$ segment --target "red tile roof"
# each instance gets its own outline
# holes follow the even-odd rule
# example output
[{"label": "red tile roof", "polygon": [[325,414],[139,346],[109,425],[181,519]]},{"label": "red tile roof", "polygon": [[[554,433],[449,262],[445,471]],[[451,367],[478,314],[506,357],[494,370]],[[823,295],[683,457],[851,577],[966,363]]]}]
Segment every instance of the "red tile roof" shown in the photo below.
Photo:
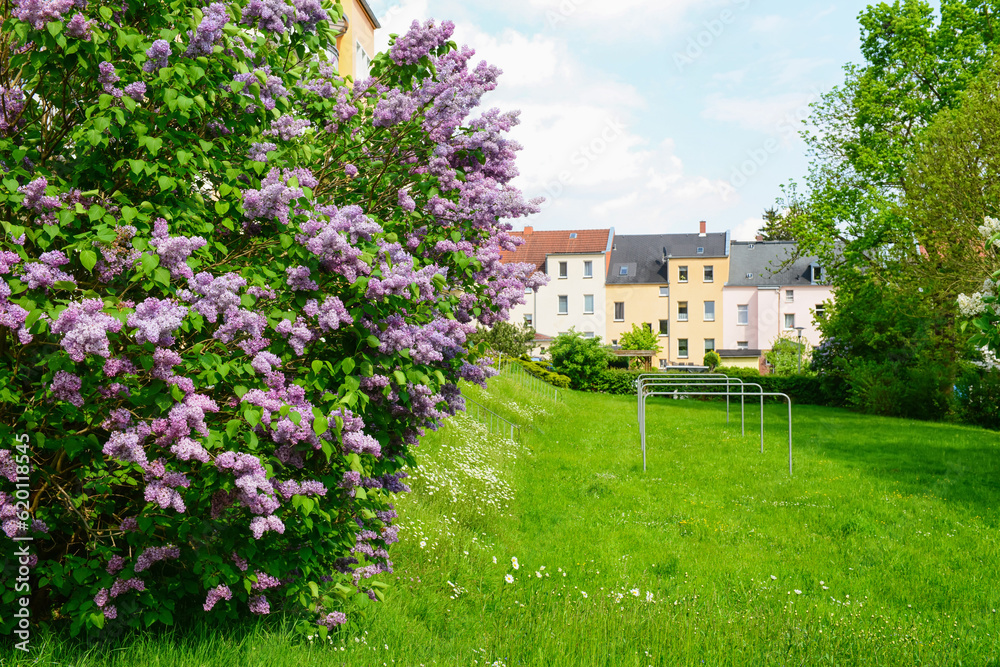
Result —
[{"label": "red tile roof", "polygon": [[525,239],[525,243],[514,252],[502,252],[503,263],[533,263],[540,271],[544,266],[546,256],[552,254],[595,253],[604,253],[608,248],[611,229],[550,231],[535,231],[529,226],[522,232],[512,232],[511,234]]}]

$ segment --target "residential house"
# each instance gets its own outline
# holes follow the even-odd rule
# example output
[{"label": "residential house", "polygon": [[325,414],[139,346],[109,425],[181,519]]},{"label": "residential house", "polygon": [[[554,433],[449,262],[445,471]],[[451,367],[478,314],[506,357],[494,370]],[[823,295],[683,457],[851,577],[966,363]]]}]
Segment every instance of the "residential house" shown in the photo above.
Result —
[{"label": "residential house", "polygon": [[343,0],[344,15],[338,27],[338,34],[336,43],[339,73],[343,76],[350,76],[356,81],[368,78],[371,61],[375,54],[375,43],[374,36],[375,30],[381,27],[374,13],[366,0]]},{"label": "residential house", "polygon": [[502,262],[530,263],[549,276],[549,283],[536,291],[528,290],[525,295],[526,303],[513,309],[509,320],[514,323],[527,323],[544,336],[555,336],[573,329],[588,337],[606,337],[605,309],[605,284],[608,256],[614,236],[614,229],[553,231],[535,231],[530,225],[521,232],[512,233],[526,240],[516,251],[503,253]]},{"label": "residential house", "polygon": [[607,284],[608,336],[612,344],[617,344],[622,334],[631,330],[633,324],[640,324],[657,333],[661,342],[661,350],[651,362],[660,367],[675,365],[701,365],[705,351],[715,348],[722,338],[722,321],[721,317],[722,287],[728,277],[729,232],[707,234],[707,222],[700,221],[698,234],[628,235],[615,237],[610,260]]},{"label": "residential house", "polygon": [[802,337],[813,346],[820,345],[821,337],[815,320],[823,315],[823,303],[833,299],[833,289],[826,283],[823,268],[814,257],[798,257],[795,242],[758,240],[751,242],[732,241],[731,245],[729,278],[723,290],[723,344],[719,351],[725,365],[751,367],[767,372],[763,356],[780,334],[798,338],[798,327],[802,327]]}]

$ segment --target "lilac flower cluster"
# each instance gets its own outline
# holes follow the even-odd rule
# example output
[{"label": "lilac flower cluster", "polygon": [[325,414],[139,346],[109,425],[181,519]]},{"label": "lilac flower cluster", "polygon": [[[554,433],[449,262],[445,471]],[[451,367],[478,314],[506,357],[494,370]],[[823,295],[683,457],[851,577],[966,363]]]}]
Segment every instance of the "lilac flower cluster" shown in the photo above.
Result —
[{"label": "lilac flower cluster", "polygon": [[183,473],[166,470],[163,459],[158,459],[147,466],[144,478],[147,483],[144,494],[145,502],[156,502],[161,509],[173,508],[179,513],[183,513],[187,510],[184,501],[177,488],[190,488],[190,481]]},{"label": "lilac flower cluster", "polygon": [[147,59],[142,66],[143,71],[149,73],[156,73],[161,69],[168,66],[168,60],[171,53],[170,43],[162,39],[154,40],[152,45],[146,52]]},{"label": "lilac flower cluster", "polygon": [[170,271],[172,278],[192,278],[194,274],[191,268],[187,264],[187,260],[193,252],[207,245],[207,241],[203,237],[167,236],[167,222],[161,218],[156,221],[153,238],[149,243],[156,251],[160,259],[160,265]]},{"label": "lilac flower cluster", "polygon": [[181,438],[190,436],[192,430],[203,436],[208,436],[209,430],[205,422],[207,412],[215,413],[219,411],[218,405],[210,398],[201,394],[189,393],[182,402],[175,404],[170,410],[166,419],[154,419],[150,426],[152,433],[158,436],[156,441],[160,446],[171,444]]},{"label": "lilac flower cluster", "polygon": [[248,605],[251,612],[258,615],[267,615],[270,611],[269,603],[266,597],[262,595],[250,597]]},{"label": "lilac flower cluster", "polygon": [[412,96],[394,88],[389,90],[387,94],[379,99],[375,109],[372,124],[377,127],[388,127],[409,121],[417,111],[417,103]]},{"label": "lilac flower cluster", "polygon": [[143,444],[150,433],[150,428],[145,424],[141,424],[123,431],[113,431],[109,439],[105,444],[102,450],[105,455],[114,458],[123,463],[130,464],[136,464],[145,469],[149,462]]},{"label": "lilac flower cluster", "polygon": [[286,269],[288,287],[294,291],[310,291],[319,289],[319,285],[310,278],[311,271],[308,267],[300,266],[294,266]]},{"label": "lilac flower cluster", "polygon": [[342,324],[353,324],[353,319],[339,298],[335,296],[330,296],[325,298],[321,305],[315,300],[309,300],[304,307],[304,312],[311,317],[315,318],[320,329],[325,332],[336,330]]},{"label": "lilac flower cluster", "polygon": [[0,136],[5,136],[14,132],[19,126],[23,125],[22,113],[25,105],[25,97],[23,91],[18,88],[6,88],[0,85]]},{"label": "lilac flower cluster", "polygon": [[46,214],[55,209],[59,209],[62,205],[58,197],[50,196],[45,194],[48,184],[47,179],[40,177],[18,188],[18,192],[24,194],[24,198],[21,205],[42,214]]},{"label": "lilac flower cluster", "polygon": [[302,136],[312,124],[308,119],[299,119],[287,114],[281,116],[272,122],[270,128],[263,133],[266,136],[274,136],[283,141],[289,141],[298,136]]},{"label": "lilac flower cluster", "polygon": [[212,54],[214,44],[221,39],[223,28],[229,18],[225,4],[214,2],[203,10],[203,17],[193,36],[188,32],[190,42],[185,54],[189,57],[208,56]]},{"label": "lilac flower cluster", "polygon": [[71,373],[64,371],[57,371],[50,386],[54,399],[62,401],[66,401],[78,407],[83,407],[84,400],[80,393],[82,382],[81,378]]},{"label": "lilac flower cluster", "polygon": [[116,228],[116,239],[112,244],[107,244],[94,240],[94,244],[102,254],[96,266],[101,282],[109,282],[127,268],[132,267],[142,254],[131,246],[131,241],[137,233],[136,228],[130,225],[123,225]]},{"label": "lilac flower cluster", "polygon": [[57,268],[70,262],[62,251],[51,251],[41,254],[39,262],[22,264],[23,278],[30,289],[48,289],[54,286],[56,282],[68,282],[75,285],[77,280],[71,275]]},{"label": "lilac flower cluster", "polygon": [[116,97],[121,97],[122,93],[120,89],[116,89],[114,85],[121,79],[116,73],[114,65],[110,62],[104,61],[99,64],[99,70],[98,81],[102,86],[105,93],[112,94]]},{"label": "lilac flower cluster", "polygon": [[[245,217],[250,220],[259,219],[275,219],[286,226],[289,222],[289,207],[292,202],[305,196],[302,187],[313,188],[319,183],[307,169],[282,170],[271,169],[261,183],[260,190],[247,190],[243,192]],[[297,184],[289,183],[294,179]]]},{"label": "lilac flower cluster", "polygon": [[174,344],[173,332],[180,327],[188,312],[187,308],[165,299],[162,300],[150,297],[137,305],[135,311],[127,319],[128,326],[137,328],[134,336],[137,343],[142,344],[148,342],[158,346],[170,346]]},{"label": "lilac flower cluster", "polygon": [[34,339],[25,325],[29,312],[17,304],[11,304],[8,300],[11,295],[11,289],[5,281],[0,280],[0,326],[17,331],[18,337],[21,344],[26,345]]},{"label": "lilac flower cluster", "polygon": [[141,102],[145,96],[147,88],[145,83],[141,81],[137,81],[126,85],[124,89],[124,94],[137,102]]},{"label": "lilac flower cluster", "polygon": [[318,0],[291,0],[291,4],[283,0],[251,0],[243,10],[243,23],[252,27],[255,23],[261,30],[282,34],[295,23],[305,32],[313,32],[319,22],[329,20],[329,15]]},{"label": "lilac flower cluster", "polygon": [[361,259],[362,251],[355,245],[360,238],[368,240],[375,234],[382,232],[381,227],[366,217],[359,206],[348,206],[340,209],[333,207],[325,207],[319,210],[321,217],[313,217],[300,225],[300,233],[296,235],[296,241],[319,258],[324,269],[328,271],[340,274],[352,282],[360,275],[368,275],[372,268]]},{"label": "lilac flower cluster", "polygon": [[387,244],[379,239],[380,249],[384,258],[379,268],[378,275],[373,275],[368,284],[366,296],[374,300],[383,300],[388,296],[411,296],[414,287],[417,291],[416,300],[421,301],[430,301],[435,297],[436,291],[433,281],[434,276],[438,274],[446,275],[446,270],[432,264],[415,270],[414,259],[398,244]]},{"label": "lilac flower cluster", "polygon": [[275,326],[276,331],[287,338],[289,344],[297,356],[302,356],[305,350],[306,345],[316,338],[303,318],[297,317],[294,324],[289,319],[284,319]]},{"label": "lilac flower cluster", "polygon": [[71,302],[67,308],[60,313],[57,319],[51,326],[51,332],[61,336],[60,344],[74,361],[82,362],[88,354],[95,354],[106,359],[111,356],[108,332],[116,333],[121,330],[122,324],[118,319],[103,313],[103,302],[99,299],[86,299],[78,302]]},{"label": "lilac flower cluster", "polygon": [[86,19],[86,17],[79,13],[76,13],[67,24],[65,29],[66,35],[86,41],[90,41],[92,37],[92,27],[96,21]]},{"label": "lilac flower cluster", "polygon": [[[288,97],[288,91],[279,77],[272,75],[269,65],[243,74],[236,74],[233,78],[233,82],[243,82],[245,86],[240,94],[250,98],[254,98],[248,88],[255,83],[260,84],[257,74],[262,73],[265,77],[265,83],[260,86],[260,98],[265,110],[269,111],[275,108],[277,99]],[[250,113],[255,113],[256,105],[249,105],[246,110]],[[245,7],[243,16],[245,23],[247,10]],[[251,0],[251,4],[256,0]]]},{"label": "lilac flower cluster", "polygon": [[206,597],[203,607],[204,611],[208,612],[213,608],[218,601],[223,599],[228,600],[232,600],[232,593],[228,586],[224,585],[220,585],[210,589]]},{"label": "lilac flower cluster", "polygon": [[252,143],[247,157],[252,161],[267,163],[267,154],[268,152],[277,150],[277,145],[272,143]]},{"label": "lilac flower cluster", "polygon": [[391,59],[398,65],[407,65],[417,63],[448,42],[454,32],[455,26],[451,21],[445,21],[438,25],[431,18],[422,25],[415,20],[406,34],[396,39],[389,53]]},{"label": "lilac flower cluster", "polygon": [[216,323],[220,315],[229,311],[239,309],[240,303],[239,290],[246,286],[246,280],[235,273],[228,273],[217,277],[207,272],[201,272],[187,280],[189,289],[180,290],[177,295],[183,300],[189,303],[195,311],[203,315],[209,322]]},{"label": "lilac flower cluster", "polygon": [[176,559],[180,557],[180,551],[178,547],[174,546],[167,546],[163,547],[150,547],[142,551],[136,559],[136,563],[134,568],[134,572],[138,573],[146,570],[155,563],[163,560]]},{"label": "lilac flower cluster", "polygon": [[337,611],[333,611],[318,620],[318,624],[327,628],[327,629],[332,631],[334,627],[341,625],[346,623],[346,616],[343,612]]},{"label": "lilac flower cluster", "polygon": [[31,25],[34,29],[39,30],[43,29],[47,23],[62,20],[62,14],[70,10],[74,4],[73,0],[15,0],[12,15],[17,18]]},{"label": "lilac flower cluster", "polygon": [[283,522],[274,515],[266,517],[257,516],[250,522],[250,529],[254,539],[260,540],[265,532],[272,531],[283,535],[285,528]]},{"label": "lilac flower cluster", "polygon": [[21,258],[17,253],[12,251],[0,250],[0,275],[10,274],[12,268],[21,262]]},{"label": "lilac flower cluster", "polygon": [[[365,424],[363,420],[345,408],[332,411],[330,421],[332,422],[334,417],[340,417],[343,423],[342,436],[343,449],[344,453],[370,454],[376,457],[381,457],[381,444],[373,437],[364,433],[363,429]],[[356,485],[360,484],[360,476]]]},{"label": "lilac flower cluster", "polygon": [[[228,451],[222,453],[217,456],[214,463],[217,469],[231,471],[235,478],[235,484],[237,491],[235,501],[247,508],[252,513],[259,516],[270,515],[279,508],[279,502],[276,497],[275,489],[267,478],[266,470],[258,457],[248,454]],[[279,530],[271,524],[271,530]],[[283,532],[283,527],[279,532]]]}]

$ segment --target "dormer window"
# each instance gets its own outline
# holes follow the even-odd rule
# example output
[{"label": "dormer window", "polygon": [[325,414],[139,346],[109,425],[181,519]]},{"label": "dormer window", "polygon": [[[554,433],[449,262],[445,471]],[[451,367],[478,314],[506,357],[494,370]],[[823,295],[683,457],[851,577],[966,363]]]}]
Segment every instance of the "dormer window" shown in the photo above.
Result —
[{"label": "dormer window", "polygon": [[822,280],[822,268],[814,263],[811,267],[811,284],[819,284]]},{"label": "dormer window", "polygon": [[573,232],[575,233],[570,233],[570,239],[576,239],[577,237],[577,233]]},{"label": "dormer window", "polygon": [[705,249],[703,248],[705,247],[698,247],[697,250],[697,254],[701,255],[704,254]]},{"label": "dormer window", "polygon": [[626,266],[621,266],[620,269],[619,275],[622,276],[628,276],[628,267]]}]

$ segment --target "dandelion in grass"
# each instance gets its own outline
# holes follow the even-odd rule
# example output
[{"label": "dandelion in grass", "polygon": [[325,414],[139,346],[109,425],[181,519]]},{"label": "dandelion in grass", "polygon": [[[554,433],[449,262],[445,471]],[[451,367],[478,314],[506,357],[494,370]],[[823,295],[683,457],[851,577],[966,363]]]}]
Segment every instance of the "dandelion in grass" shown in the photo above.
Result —
[{"label": "dandelion in grass", "polygon": [[519,562],[517,558],[512,556],[511,561],[512,567],[516,570],[520,569],[519,568]]},{"label": "dandelion in grass", "polygon": [[514,578],[510,573],[506,574],[504,578],[506,582],[506,583],[511,584],[514,582]]}]

